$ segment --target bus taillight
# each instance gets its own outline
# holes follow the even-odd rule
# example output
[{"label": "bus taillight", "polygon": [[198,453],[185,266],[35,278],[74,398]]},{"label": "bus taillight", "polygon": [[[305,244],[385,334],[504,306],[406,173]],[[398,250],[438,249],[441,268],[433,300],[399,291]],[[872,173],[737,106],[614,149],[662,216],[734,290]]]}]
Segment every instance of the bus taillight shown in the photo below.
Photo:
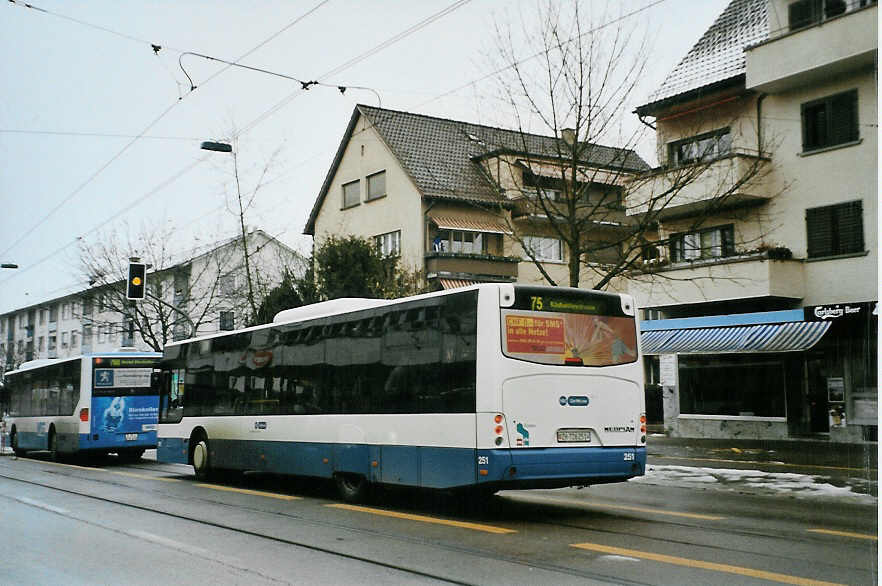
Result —
[{"label": "bus taillight", "polygon": [[495,442],[495,446],[501,446],[504,440],[503,437],[505,432],[504,425],[502,425],[504,417],[500,414],[495,414],[494,421],[496,424],[494,431],[496,435]]},{"label": "bus taillight", "polygon": [[89,410],[88,408],[84,408],[80,410],[80,421],[83,422],[88,422],[89,420]]},{"label": "bus taillight", "polygon": [[582,366],[584,365],[582,357],[566,357],[563,363],[567,366]]}]

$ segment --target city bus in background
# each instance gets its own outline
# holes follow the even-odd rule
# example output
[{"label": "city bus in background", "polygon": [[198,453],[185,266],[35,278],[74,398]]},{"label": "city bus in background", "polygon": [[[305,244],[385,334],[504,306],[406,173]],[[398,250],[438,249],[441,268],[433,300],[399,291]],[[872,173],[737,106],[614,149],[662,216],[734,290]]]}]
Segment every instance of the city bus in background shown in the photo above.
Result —
[{"label": "city bus in background", "polygon": [[631,296],[585,290],[500,284],[481,285],[393,300],[341,299],[279,312],[272,324],[167,344],[163,353],[157,457],[159,461],[190,464],[200,480],[221,471],[257,471],[334,479],[342,498],[352,501],[362,500],[373,484],[443,489],[470,489],[485,495],[506,488],[560,487],[622,481],[645,473],[646,439],[642,364],[639,359],[636,312]]},{"label": "city bus in background", "polygon": [[140,458],[146,449],[155,449],[159,399],[157,389],[160,352],[114,352],[97,354],[88,354],[62,359],[44,359],[27,362],[4,375],[10,398],[9,412],[5,419],[10,443],[16,455],[22,455],[29,451],[48,451],[53,461],[67,455],[116,453],[121,459],[134,461]]}]

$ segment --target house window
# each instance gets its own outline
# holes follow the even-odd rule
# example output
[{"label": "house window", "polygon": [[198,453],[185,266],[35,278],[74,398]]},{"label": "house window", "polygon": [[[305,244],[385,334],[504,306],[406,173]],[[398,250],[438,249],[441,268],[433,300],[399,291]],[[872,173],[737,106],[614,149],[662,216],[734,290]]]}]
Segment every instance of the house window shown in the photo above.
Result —
[{"label": "house window", "polygon": [[39,336],[41,337],[38,337],[38,341],[37,348],[39,352],[43,352],[45,347],[45,339],[43,336]]},{"label": "house window", "polygon": [[732,151],[732,139],[729,127],[674,142],[669,144],[669,159],[675,166],[712,160],[728,154]]},{"label": "house window", "polygon": [[58,321],[58,306],[56,305],[52,305],[49,310],[49,321],[50,323],[54,323]]},{"label": "house window", "polygon": [[832,18],[846,12],[847,8],[847,4],[846,0],[801,0],[791,3],[788,7],[788,24],[791,31],[820,23],[822,20]]},{"label": "house window", "polygon": [[67,348],[69,343],[68,341],[69,333],[67,332],[63,332],[61,338],[61,344],[62,348]]},{"label": "house window", "polygon": [[343,192],[343,208],[351,207],[360,204],[360,180],[356,180],[345,184],[342,186]]},{"label": "house window", "polygon": [[525,250],[525,258],[531,258],[526,251],[530,251],[537,260],[554,261],[563,261],[563,251],[561,239],[547,237],[533,236],[525,236],[523,239],[523,246]]},{"label": "house window", "polygon": [[374,237],[375,243],[378,250],[383,256],[398,256],[400,253],[400,230],[379,235]]},{"label": "house window", "polygon": [[862,201],[853,201],[846,203],[809,209],[806,210],[806,224],[808,247],[807,253],[809,258],[815,258],[864,252],[864,241],[862,221]]},{"label": "house window", "polygon": [[47,315],[48,313],[46,309],[41,309],[39,315],[39,321],[40,325],[44,325],[46,323]]},{"label": "house window", "polygon": [[222,331],[229,331],[234,330],[235,324],[235,315],[233,311],[220,311],[220,320],[219,329]]},{"label": "house window", "polygon": [[233,274],[220,277],[219,281],[219,285],[220,293],[226,296],[233,295],[236,290],[236,276]]},{"label": "house window", "polygon": [[436,244],[433,244],[433,248],[438,247],[440,251],[464,254],[484,254],[486,251],[487,239],[483,233],[477,232],[453,230],[443,230],[439,232]]},{"label": "house window", "polygon": [[803,151],[809,151],[857,141],[859,137],[857,114],[857,90],[852,90],[803,104],[801,105],[802,123]]},{"label": "house window", "polygon": [[77,348],[78,344],[78,332],[76,331],[72,331],[71,334],[71,348]]},{"label": "house window", "polygon": [[386,196],[386,174],[384,170],[367,177],[367,199],[368,201],[380,198]]},{"label": "house window", "polygon": [[671,258],[673,262],[688,261],[709,258],[717,258],[735,255],[734,238],[734,229],[733,225],[721,226],[685,233],[680,233],[672,235],[670,240]]}]

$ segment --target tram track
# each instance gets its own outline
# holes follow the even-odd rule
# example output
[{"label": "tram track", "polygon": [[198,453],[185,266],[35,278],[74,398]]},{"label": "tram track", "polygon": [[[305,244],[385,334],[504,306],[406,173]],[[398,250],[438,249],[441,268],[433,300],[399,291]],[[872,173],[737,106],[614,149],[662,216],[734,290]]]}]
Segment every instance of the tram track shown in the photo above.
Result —
[{"label": "tram track", "polygon": [[[605,511],[593,507],[591,503],[554,502],[553,498],[511,495],[501,497],[507,510],[501,516],[481,514],[481,522],[517,521],[559,529],[590,532],[613,537],[641,537],[657,543],[683,547],[698,547],[719,552],[723,558],[737,554],[760,555],[770,561],[799,561],[797,556],[783,556],[772,553],[777,547],[761,553],[754,549],[717,545],[711,542],[724,543],[714,537],[737,535],[749,539],[762,538],[773,542],[816,545],[819,537],[798,531],[768,532],[729,526],[716,528],[712,524],[692,523],[666,518],[650,520],[630,517],[634,522],[680,528],[701,532],[705,538],[679,539],[654,535],[658,529],[637,535],[632,529],[616,530],[594,524],[548,518],[550,508],[560,511],[577,511],[581,514],[615,515],[615,507]],[[364,536],[441,549],[451,552],[584,578],[622,583],[622,578],[535,560],[527,561],[486,549],[460,546],[443,541],[423,539],[394,532],[371,529],[298,515],[265,507],[229,503],[221,499],[192,495],[186,497],[164,490],[151,492],[179,500],[194,500],[257,514],[283,517],[287,520],[355,533]],[[415,575],[457,583],[466,583],[406,566],[379,561],[370,557],[356,555],[333,548],[320,547],[308,542],[258,533],[199,517],[150,508],[112,498],[103,497],[42,482],[30,481],[0,473],[0,477],[119,505],[157,513],[273,541],[368,563],[391,569],[410,572]],[[117,471],[124,475],[130,470],[173,473],[170,469],[146,465],[96,468],[111,473]],[[73,474],[62,475],[84,481],[109,484],[130,490],[143,491],[139,487],[115,481],[110,477],[96,479]],[[388,510],[424,513],[425,507],[410,505],[383,508]],[[833,560],[824,562],[830,568],[845,567]],[[233,487],[255,484],[246,482],[229,485]],[[296,495],[302,491],[287,491],[283,493]],[[177,478],[186,484],[190,478]]]},{"label": "tram track", "polygon": [[[58,486],[50,483],[24,479],[0,472],[0,478],[109,504],[198,524],[276,543],[305,549],[404,573],[419,577],[442,581],[452,584],[475,584],[445,575],[429,572],[402,564],[387,562],[370,557],[321,546],[309,542],[261,533],[229,524],[106,497]],[[624,580],[620,577],[553,564],[532,561],[528,562],[512,556],[501,555],[497,552],[470,547],[462,547],[432,540],[404,536],[400,534],[356,527],[327,521],[320,521],[287,513],[239,505],[234,505],[213,499],[198,498],[194,500],[207,501],[213,504],[266,515],[280,516],[290,520],[341,530],[370,537],[377,537],[417,545],[428,546],[453,553],[466,555],[570,576],[575,578],[595,580],[610,583],[638,586],[649,586],[652,582]],[[103,484],[112,484],[129,489],[134,489],[130,485],[80,477],[72,476],[78,480]],[[0,496],[33,506],[33,504],[6,494]],[[94,521],[79,517],[74,517],[80,521],[95,525]],[[144,539],[138,532],[127,532],[132,537]],[[44,510],[58,514],[63,512],[44,507]],[[119,532],[117,528],[104,527]],[[179,499],[178,495],[167,495]]]}]

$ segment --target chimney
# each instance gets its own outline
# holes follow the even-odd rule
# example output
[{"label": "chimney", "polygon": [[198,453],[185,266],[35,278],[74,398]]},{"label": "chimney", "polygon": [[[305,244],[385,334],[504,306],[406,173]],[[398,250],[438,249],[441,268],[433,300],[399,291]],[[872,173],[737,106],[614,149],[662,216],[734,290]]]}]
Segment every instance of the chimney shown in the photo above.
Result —
[{"label": "chimney", "polygon": [[575,142],[576,138],[575,133],[575,129],[569,128],[565,128],[560,131],[562,140],[568,145],[572,146]]}]

